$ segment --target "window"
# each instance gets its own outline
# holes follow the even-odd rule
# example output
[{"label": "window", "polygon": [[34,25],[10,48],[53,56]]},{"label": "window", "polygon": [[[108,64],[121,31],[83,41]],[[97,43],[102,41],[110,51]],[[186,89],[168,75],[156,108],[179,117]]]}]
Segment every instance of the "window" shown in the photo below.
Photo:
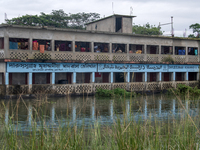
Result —
[{"label": "window", "polygon": [[23,50],[28,50],[29,48],[29,40],[28,39],[20,38],[9,38],[9,49],[13,49],[18,50],[16,49]]}]

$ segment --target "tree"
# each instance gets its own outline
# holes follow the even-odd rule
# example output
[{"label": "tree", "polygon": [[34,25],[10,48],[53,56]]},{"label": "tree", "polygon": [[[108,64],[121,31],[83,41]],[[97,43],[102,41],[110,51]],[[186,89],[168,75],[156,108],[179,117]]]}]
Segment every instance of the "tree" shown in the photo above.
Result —
[{"label": "tree", "polygon": [[96,20],[100,18],[100,14],[94,13],[83,13],[71,14],[67,14],[62,10],[51,10],[53,11],[49,14],[46,14],[42,12],[41,12],[39,16],[37,15],[27,15],[20,17],[9,19],[6,20],[7,25],[8,24],[15,25],[19,25],[38,26],[47,26],[61,28],[70,28],[79,29],[83,29],[85,28],[84,24],[89,22],[92,21]]},{"label": "tree", "polygon": [[190,24],[189,29],[192,29],[193,31],[193,33],[194,33],[198,36],[193,35],[195,34],[190,34],[188,37],[195,38],[200,38],[200,24],[196,23],[191,25]]},{"label": "tree", "polygon": [[140,25],[133,25],[132,29],[133,33],[137,34],[150,35],[162,35],[163,33],[163,31],[161,31],[161,27],[155,27],[155,24],[154,26],[149,24],[149,23],[146,24],[142,26]]}]

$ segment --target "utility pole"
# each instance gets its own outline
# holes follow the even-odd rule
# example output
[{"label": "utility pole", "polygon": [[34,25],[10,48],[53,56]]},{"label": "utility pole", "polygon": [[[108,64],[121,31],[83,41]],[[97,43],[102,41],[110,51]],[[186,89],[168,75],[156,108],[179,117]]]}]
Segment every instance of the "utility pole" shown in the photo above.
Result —
[{"label": "utility pole", "polygon": [[171,23],[160,24],[160,21],[159,23],[159,27],[163,25],[167,25],[171,24],[171,36],[174,37],[174,33],[173,24],[173,16],[171,16]]}]

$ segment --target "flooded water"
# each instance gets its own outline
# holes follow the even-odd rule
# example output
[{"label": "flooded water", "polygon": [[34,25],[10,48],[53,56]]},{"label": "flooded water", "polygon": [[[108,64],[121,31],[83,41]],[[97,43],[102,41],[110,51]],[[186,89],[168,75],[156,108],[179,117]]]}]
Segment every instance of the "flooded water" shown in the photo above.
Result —
[{"label": "flooded water", "polygon": [[87,127],[93,125],[93,123],[97,121],[104,125],[109,125],[114,123],[117,118],[123,119],[125,115],[129,120],[133,119],[136,121],[154,120],[155,119],[163,121],[168,121],[168,119],[179,119],[184,116],[186,111],[188,111],[190,115],[194,116],[199,115],[199,100],[185,100],[179,101],[174,98],[169,98],[164,95],[154,95],[150,96],[141,96],[131,100],[129,99],[98,99],[94,97],[70,97],[48,98],[47,102],[39,101],[35,99],[25,100],[1,100],[0,109],[0,116],[6,124],[11,123],[14,125],[20,125],[20,129],[25,130],[29,130],[34,120],[39,128],[41,125],[41,120],[45,121],[45,125],[49,126],[49,128],[56,128],[59,126],[73,125],[75,124],[79,126],[83,125]]}]

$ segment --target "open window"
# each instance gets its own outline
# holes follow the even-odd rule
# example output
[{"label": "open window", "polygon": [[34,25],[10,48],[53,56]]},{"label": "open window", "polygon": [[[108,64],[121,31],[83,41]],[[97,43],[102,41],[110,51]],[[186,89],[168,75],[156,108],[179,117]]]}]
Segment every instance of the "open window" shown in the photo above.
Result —
[{"label": "open window", "polygon": [[169,72],[163,72],[162,75],[162,81],[166,81],[164,82],[168,81],[172,81],[172,77],[173,73]]},{"label": "open window", "polygon": [[26,85],[28,80],[27,81],[28,73],[9,73],[9,85]]},{"label": "open window", "polygon": [[196,47],[188,47],[188,55],[198,55],[198,48]]},{"label": "open window", "polygon": [[185,47],[180,47],[176,46],[175,49],[175,55],[186,55],[186,52]]},{"label": "open window", "polygon": [[72,43],[71,41],[55,41],[55,45],[54,50],[57,51],[72,51],[72,45],[71,47]]},{"label": "open window", "polygon": [[28,50],[29,48],[29,39],[19,38],[9,38],[9,49],[13,49],[18,50],[16,49],[23,50]]},{"label": "open window", "polygon": [[109,44],[107,43],[96,43],[95,41],[94,46],[94,52],[101,52],[108,53],[109,51]]},{"label": "open window", "polygon": [[175,75],[175,80],[178,81],[185,81],[185,72],[176,72]]},{"label": "open window", "polygon": [[159,54],[159,46],[157,45],[147,45],[147,54]]},{"label": "open window", "polygon": [[4,84],[4,73],[0,73],[0,85]]},{"label": "open window", "polygon": [[45,51],[51,51],[51,41],[49,40],[35,39],[33,39],[32,44],[32,50],[40,50],[41,54],[42,53]]},{"label": "open window", "polygon": [[188,72],[188,80],[191,81],[196,81],[197,79],[197,72]]},{"label": "open window", "polygon": [[4,38],[0,38],[0,49],[4,49]]},{"label": "open window", "polygon": [[126,53],[126,44],[113,43],[112,46],[112,53]]},{"label": "open window", "polygon": [[144,52],[144,45],[130,44],[129,47],[129,53],[143,54]]},{"label": "open window", "polygon": [[116,29],[115,32],[118,32],[122,33],[122,17],[116,17],[116,26],[115,24]]},{"label": "open window", "polygon": [[113,73],[114,77],[114,82],[117,83],[125,82],[126,80],[126,73],[122,72],[115,72],[117,73]]},{"label": "open window", "polygon": [[75,42],[75,51],[78,52],[91,52],[91,43],[89,42]]},{"label": "open window", "polygon": [[145,74],[143,72],[133,73],[131,71],[130,76],[130,82],[144,82],[144,76]]},{"label": "open window", "polygon": [[50,73],[33,73],[32,80],[32,84],[50,84]]},{"label": "open window", "polygon": [[171,46],[161,46],[161,54],[166,54],[170,55],[173,54],[173,47]]},{"label": "open window", "polygon": [[91,73],[77,73],[76,76],[76,83],[90,83],[91,75]]},{"label": "open window", "polygon": [[55,84],[71,84],[72,82],[72,73],[55,73]]},{"label": "open window", "polygon": [[105,73],[104,71],[104,73],[100,72],[95,72],[95,83],[109,83],[109,73]]},{"label": "open window", "polygon": [[150,72],[148,73],[147,74],[147,81],[150,82],[157,82],[159,78],[158,77],[159,73],[157,72]]}]

